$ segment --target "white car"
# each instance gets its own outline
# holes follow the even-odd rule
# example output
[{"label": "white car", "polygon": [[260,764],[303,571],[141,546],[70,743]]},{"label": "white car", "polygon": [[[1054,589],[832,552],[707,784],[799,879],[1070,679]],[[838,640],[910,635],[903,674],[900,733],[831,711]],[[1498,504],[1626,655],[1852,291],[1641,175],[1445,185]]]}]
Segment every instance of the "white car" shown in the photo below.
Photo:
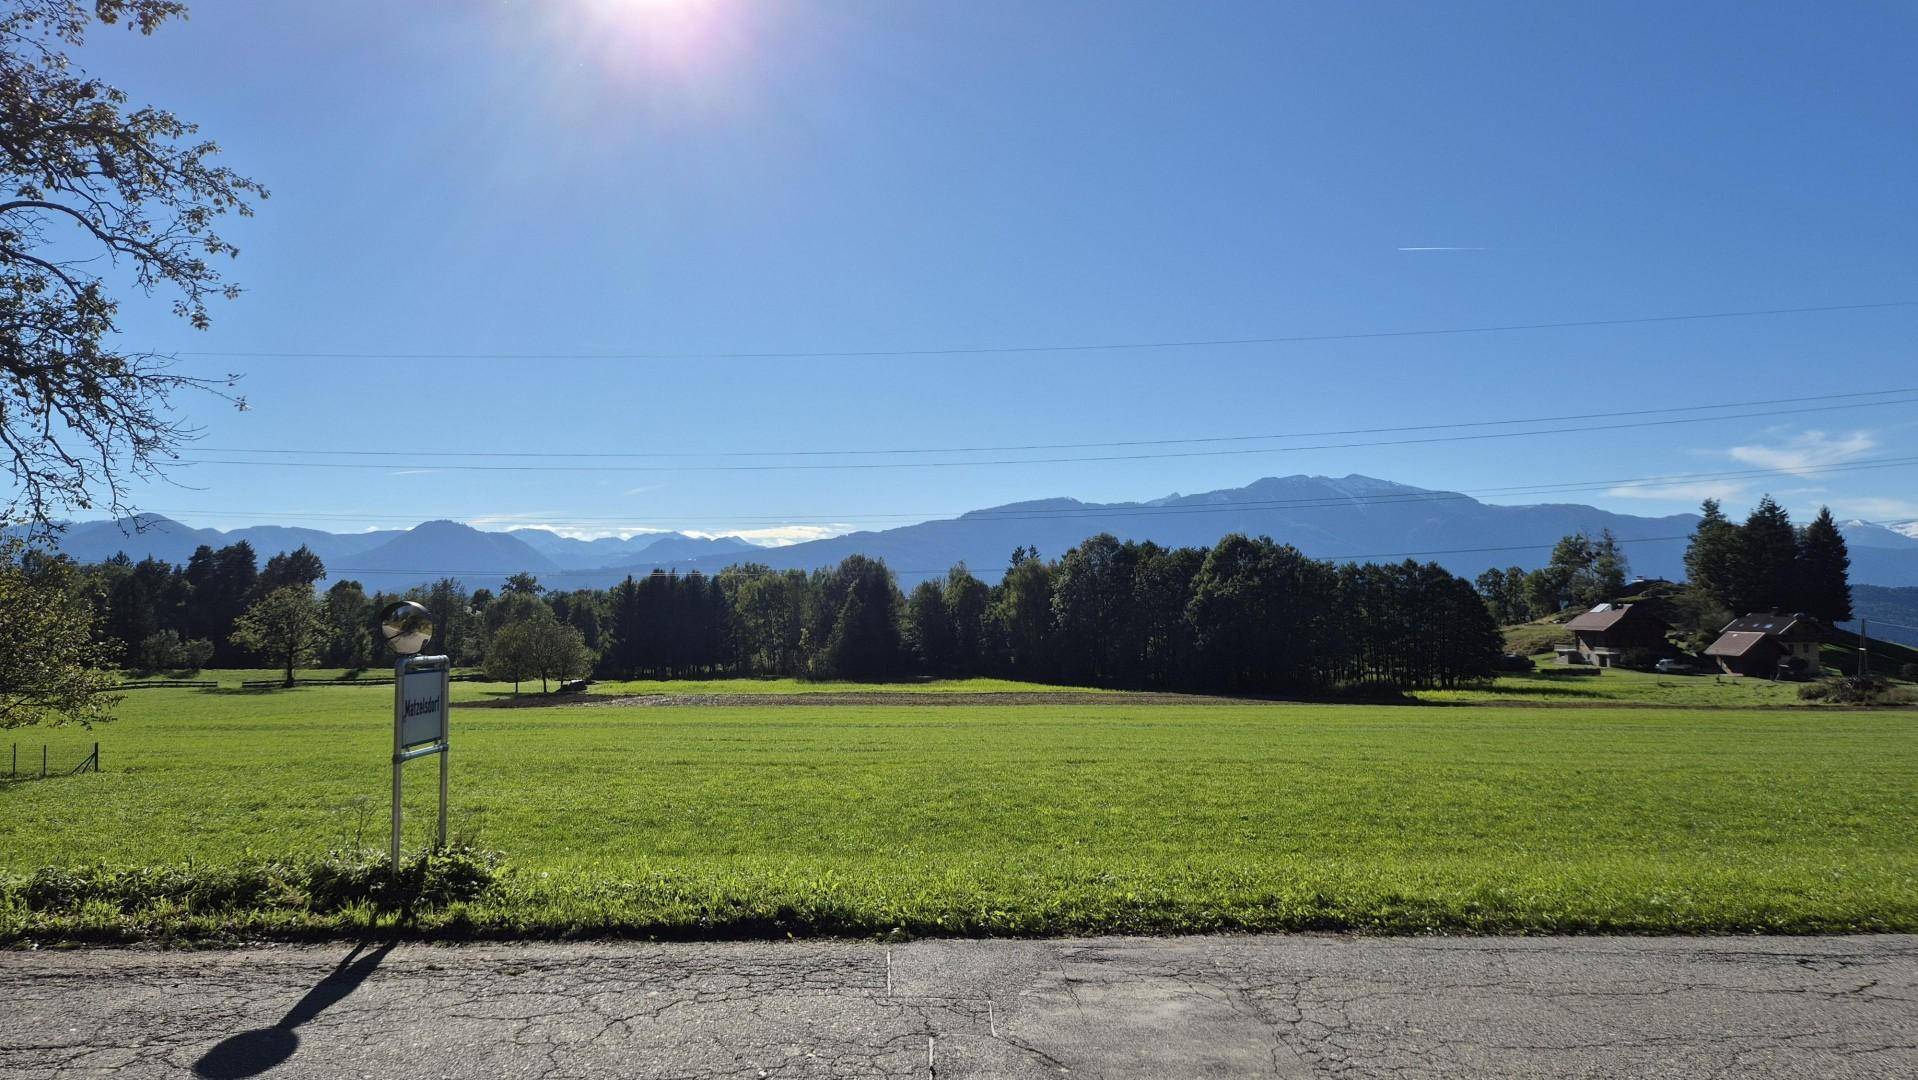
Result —
[{"label": "white car", "polygon": [[1685,660],[1668,658],[1657,661],[1655,665],[1655,672],[1662,674],[1688,674],[1693,673],[1694,669],[1693,665]]}]

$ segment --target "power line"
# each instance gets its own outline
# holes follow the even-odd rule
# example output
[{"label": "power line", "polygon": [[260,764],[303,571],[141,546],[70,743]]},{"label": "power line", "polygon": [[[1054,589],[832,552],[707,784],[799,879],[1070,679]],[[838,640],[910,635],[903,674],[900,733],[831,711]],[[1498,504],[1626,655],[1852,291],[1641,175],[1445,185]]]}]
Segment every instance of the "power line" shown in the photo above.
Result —
[{"label": "power line", "polygon": [[[919,521],[946,520],[1029,520],[1119,517],[1153,517],[1255,510],[1333,508],[1344,506],[1472,500],[1477,497],[1565,494],[1621,487],[1657,487],[1683,483],[1787,475],[1795,476],[1918,466],[1918,456],[1910,457],[1870,459],[1785,470],[1770,468],[1688,473],[1476,489],[1460,492],[1425,490],[1277,500],[1243,500],[1195,506],[1153,506],[1117,504],[1018,510],[977,510],[957,512],[850,512],[824,515],[698,516],[647,516],[650,521],[722,522],[733,525],[833,524],[884,519]],[[272,517],[329,521],[385,520],[418,524],[423,515],[374,514],[241,510],[153,510],[154,514],[212,517]],[[633,522],[632,515],[619,516],[547,517],[515,527],[536,528],[542,525],[592,525]],[[424,517],[450,519],[485,516],[442,513]],[[487,523],[512,526],[508,521]]]},{"label": "power line", "polygon": [[356,469],[366,470],[411,469],[439,471],[515,472],[741,472],[958,468],[1037,464],[1062,464],[1255,455],[1316,450],[1434,444],[1657,427],[1918,403],[1918,397],[1884,401],[1850,402],[1839,405],[1548,429],[1309,445],[1063,457],[990,459],[968,461],[840,462],[821,464],[774,463],[719,465],[503,465],[403,462],[335,462],[252,460],[185,457],[174,459],[184,464],[209,464],[248,467]]},{"label": "power line", "polygon": [[1253,435],[1207,436],[1168,439],[1038,444],[1020,444],[927,448],[823,449],[744,451],[555,452],[551,451],[393,450],[304,448],[196,447],[199,452],[294,455],[384,457],[406,456],[478,458],[626,459],[851,456],[1028,451],[1226,443],[1410,432],[1641,416],[1909,394],[1918,394],[1918,386],[1879,390],[1668,407],[1534,417]]},{"label": "power line", "polygon": [[1299,334],[1252,337],[1064,344],[852,350],[792,351],[564,353],[340,351],[285,351],[181,350],[170,355],[218,358],[429,360],[700,360],[809,359],[953,356],[1160,350],[1465,335],[1538,330],[1574,329],[1918,307],[1918,299],[1868,303],[1793,307],[1546,322],[1321,334]]}]

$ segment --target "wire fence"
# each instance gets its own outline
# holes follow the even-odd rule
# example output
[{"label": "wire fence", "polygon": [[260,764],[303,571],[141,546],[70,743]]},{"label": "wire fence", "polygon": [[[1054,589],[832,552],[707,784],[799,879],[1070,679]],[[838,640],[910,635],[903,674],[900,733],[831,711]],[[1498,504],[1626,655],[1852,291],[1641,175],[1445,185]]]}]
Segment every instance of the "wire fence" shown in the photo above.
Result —
[{"label": "wire fence", "polygon": [[8,770],[3,779],[14,781],[76,775],[86,772],[100,772],[100,744],[94,741],[89,748],[70,749],[62,748],[57,753],[47,744],[40,744],[37,755],[31,745],[24,748],[18,743],[11,744],[8,759]]}]

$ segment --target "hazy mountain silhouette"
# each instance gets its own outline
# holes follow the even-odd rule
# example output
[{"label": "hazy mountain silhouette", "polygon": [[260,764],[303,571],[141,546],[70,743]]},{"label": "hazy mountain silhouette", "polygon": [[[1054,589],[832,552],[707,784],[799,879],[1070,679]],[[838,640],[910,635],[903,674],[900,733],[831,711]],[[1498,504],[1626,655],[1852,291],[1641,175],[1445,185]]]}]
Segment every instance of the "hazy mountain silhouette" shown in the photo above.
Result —
[{"label": "hazy mountain silhouette", "polygon": [[522,540],[506,533],[485,532],[451,520],[427,521],[370,549],[361,551],[329,567],[331,577],[354,577],[364,574],[372,578],[366,584],[393,590],[396,580],[411,583],[445,577],[481,579],[521,572],[549,575],[561,569],[557,563]]},{"label": "hazy mountain silhouette", "polygon": [[755,545],[736,536],[701,538],[675,532],[637,534],[628,538],[609,537],[588,540],[563,536],[543,528],[519,528],[507,534],[523,541],[564,569],[594,569],[627,564],[643,557],[678,559],[733,552],[757,550]]},{"label": "hazy mountain silhouette", "polygon": [[[318,553],[337,577],[362,577],[369,589],[397,590],[444,576],[460,577],[469,587],[494,586],[511,572],[530,571],[552,588],[601,587],[658,568],[713,572],[739,561],[810,570],[858,553],[884,559],[907,585],[962,561],[993,581],[1014,548],[1031,545],[1052,557],[1099,531],[1170,546],[1208,546],[1230,531],[1270,536],[1316,557],[1384,561],[1409,557],[1434,561],[1469,577],[1490,566],[1542,566],[1554,541],[1571,532],[1609,529],[1623,542],[1634,573],[1649,577],[1682,578],[1682,555],[1696,515],[1632,516],[1569,503],[1508,506],[1358,475],[1331,477],[1297,475],[1261,479],[1244,487],[1106,505],[1066,497],[1015,503],[888,530],[861,532],[779,548],[758,548],[737,537],[696,538],[677,533],[644,534],[626,539],[578,540],[535,528],[492,533],[449,521],[428,522],[409,530],[339,535],[311,529],[262,526],[220,532],[147,516],[144,531],[123,531],[121,522],[73,524],[59,542],[63,550],[83,561],[98,561],[119,552],[183,563],[196,545],[250,541],[262,559],[305,543]],[[1846,525],[1855,582],[1886,586],[1918,586],[1918,540],[1880,525],[1854,521]]]},{"label": "hazy mountain silhouette", "polygon": [[[1621,539],[1686,536],[1698,518],[1689,514],[1652,518],[1623,515],[1573,503],[1498,507],[1456,493],[1429,490],[1358,475],[1335,478],[1303,475],[1262,479],[1244,487],[1130,503],[1099,504],[1059,498],[1009,504],[880,532],[864,532],[750,553],[748,559],[779,568],[829,565],[854,552],[885,559],[907,582],[963,561],[979,572],[1002,570],[1013,547],[1032,544],[1051,557],[1098,532],[1174,546],[1207,546],[1231,531],[1271,536],[1314,556],[1385,560],[1411,552],[1444,552],[1419,556],[1472,575],[1492,565],[1539,566],[1549,555],[1550,545],[1568,532],[1610,529]],[[1631,544],[1626,549],[1638,574],[1669,577],[1682,574],[1683,539]],[[682,560],[675,566],[710,571],[741,559],[737,555]],[[576,575],[581,580],[601,585],[619,572],[649,569],[643,560],[627,567]]]},{"label": "hazy mountain silhouette", "polygon": [[378,546],[402,534],[403,529],[341,534],[306,528],[278,526],[252,526],[223,531],[209,528],[194,528],[158,515],[145,514],[121,519],[70,523],[58,539],[58,548],[79,562],[99,562],[124,552],[136,562],[149,556],[177,564],[184,564],[197,546],[204,544],[216,548],[244,540],[254,547],[262,563],[273,554],[306,545],[329,564]]}]

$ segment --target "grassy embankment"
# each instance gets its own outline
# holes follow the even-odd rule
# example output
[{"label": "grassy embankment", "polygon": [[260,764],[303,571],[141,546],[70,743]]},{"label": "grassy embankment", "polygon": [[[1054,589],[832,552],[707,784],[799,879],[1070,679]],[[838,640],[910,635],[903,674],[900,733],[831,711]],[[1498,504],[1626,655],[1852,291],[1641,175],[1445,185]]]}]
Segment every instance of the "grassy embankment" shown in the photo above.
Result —
[{"label": "grassy embankment", "polygon": [[[475,898],[398,914],[370,903],[317,904],[308,881],[263,864],[382,844],[386,815],[389,689],[326,687],[269,692],[152,690],[130,693],[121,720],[93,731],[32,732],[28,739],[102,743],[106,772],[0,785],[0,938],[342,933],[403,921],[415,932],[469,934],[1071,933],[1347,928],[1381,931],[1787,931],[1918,929],[1918,725],[1904,712],[1236,705],[806,706],[455,710],[454,834],[503,855],[507,868]],[[194,889],[196,875],[251,874],[271,887],[235,907]],[[411,766],[408,843],[427,839],[432,762]],[[43,865],[83,871],[79,891],[32,886]],[[118,875],[85,868],[171,867],[184,873]],[[502,692],[491,684],[457,684],[460,701]]]}]

